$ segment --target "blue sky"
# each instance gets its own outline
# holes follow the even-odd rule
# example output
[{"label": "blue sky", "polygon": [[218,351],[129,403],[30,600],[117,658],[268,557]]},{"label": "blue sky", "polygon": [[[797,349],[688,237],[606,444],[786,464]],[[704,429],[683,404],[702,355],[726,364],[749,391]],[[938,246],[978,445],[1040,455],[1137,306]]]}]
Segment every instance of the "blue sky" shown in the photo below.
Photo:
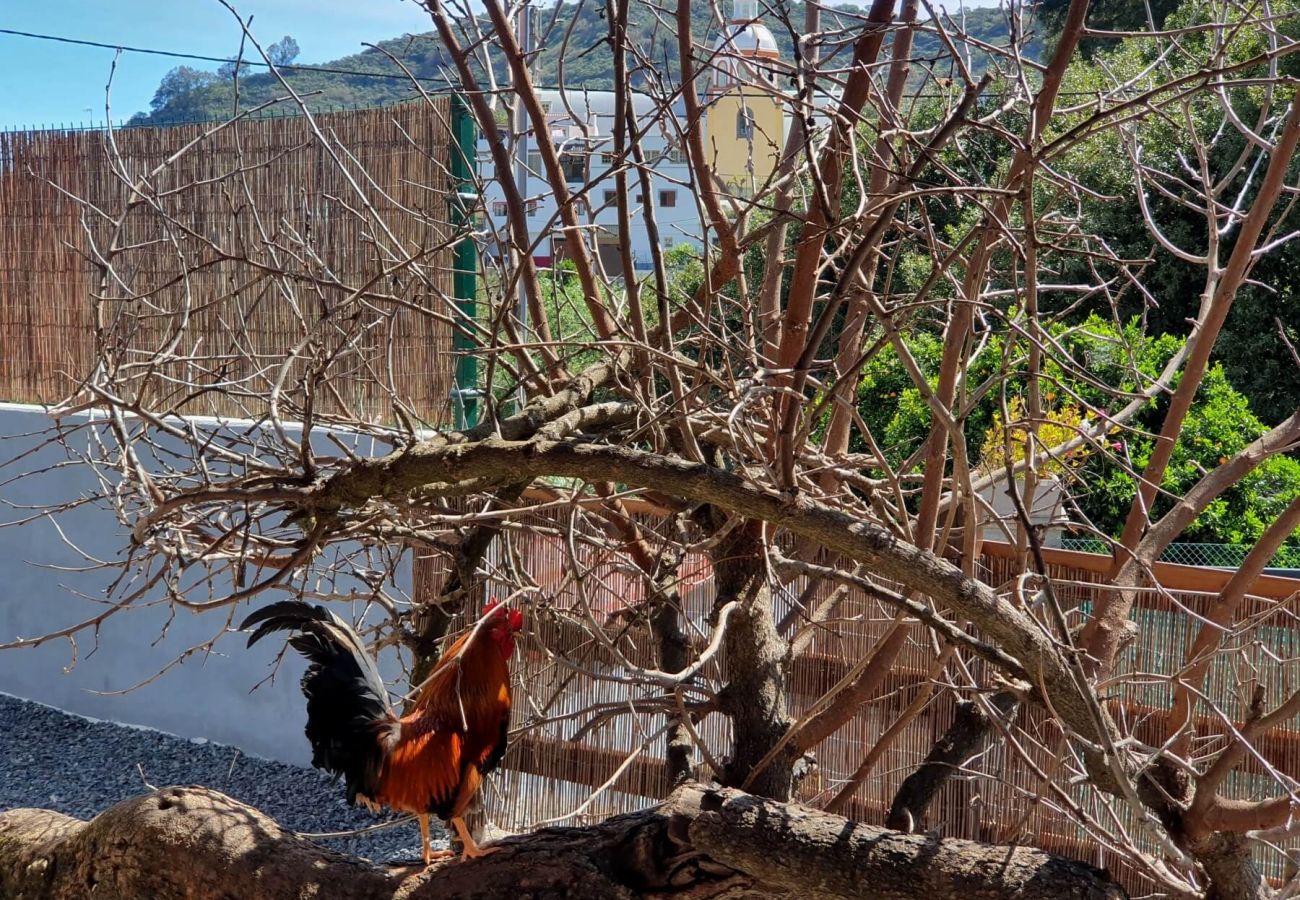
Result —
[{"label": "blue sky", "polygon": [[[227,58],[238,51],[240,30],[232,15],[215,0],[0,0],[0,28]],[[105,114],[105,89],[115,51],[0,34],[0,129],[102,121]],[[234,0],[242,16],[253,16],[252,31],[265,46],[290,33],[301,47],[300,63],[319,63],[362,50],[362,43],[433,29],[426,13],[412,0]],[[113,77],[112,107],[114,121],[146,109],[162,76],[184,60],[124,52]],[[967,7],[994,5],[998,0],[966,0]],[[199,68],[212,68],[217,64],[194,63]]]},{"label": "blue sky", "polygon": [[[215,0],[0,0],[0,28],[221,57],[235,55],[242,32],[231,14]],[[0,129],[104,119],[105,88],[114,54],[112,50],[54,43],[0,34]],[[411,0],[234,0],[242,16],[253,16],[252,31],[264,45],[290,33],[301,47],[300,63],[318,63],[362,50],[362,43],[433,29],[427,14]],[[117,120],[146,109],[163,74],[185,61],[124,52],[113,78],[113,118]],[[216,64],[193,63],[198,68],[215,68]]]}]

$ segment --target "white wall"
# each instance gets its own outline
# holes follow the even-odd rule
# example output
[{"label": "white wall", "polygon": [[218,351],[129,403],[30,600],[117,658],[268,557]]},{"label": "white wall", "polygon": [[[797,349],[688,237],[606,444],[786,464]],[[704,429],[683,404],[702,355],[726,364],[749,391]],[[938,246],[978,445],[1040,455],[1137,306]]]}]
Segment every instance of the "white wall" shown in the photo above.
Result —
[{"label": "white wall", "polygon": [[[121,690],[149,677],[186,649],[209,640],[226,625],[225,609],[199,614],[179,609],[169,625],[169,608],[161,605],[118,612],[103,622],[97,641],[93,632],[78,633],[75,666],[71,646],[65,638],[27,649],[0,650],[0,691],[84,715],[232,744],[258,756],[301,764],[310,763],[310,750],[303,734],[305,711],[298,684],[304,666],[296,654],[288,653],[274,681],[248,692],[270,672],[269,664],[283,644],[274,635],[248,651],[243,634],[225,634],[213,654],[192,656],[154,681],[122,695],[98,693]],[[94,616],[113,572],[85,571],[86,561],[65,545],[53,523],[42,520],[0,530],[0,643],[49,633]],[[15,522],[32,514],[30,508],[70,501],[98,487],[85,465],[67,464],[67,453],[56,445],[41,447],[49,420],[39,408],[0,403],[0,523]],[[58,523],[68,538],[101,560],[121,559],[128,540],[110,510],[87,508],[59,516]],[[15,480],[16,475],[62,463],[60,468]],[[234,610],[235,624],[254,607],[246,603]],[[380,446],[358,446],[358,452],[381,452]],[[286,596],[281,594],[254,601],[257,605]],[[48,566],[76,567],[59,571]]]}]

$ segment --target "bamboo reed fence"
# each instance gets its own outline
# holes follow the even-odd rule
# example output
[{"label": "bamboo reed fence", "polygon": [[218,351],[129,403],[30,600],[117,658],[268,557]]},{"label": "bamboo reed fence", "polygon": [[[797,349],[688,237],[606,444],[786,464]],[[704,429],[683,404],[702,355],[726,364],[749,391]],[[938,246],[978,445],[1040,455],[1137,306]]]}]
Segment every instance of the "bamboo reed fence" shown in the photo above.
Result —
[{"label": "bamboo reed fence", "polygon": [[98,131],[24,131],[0,133],[0,400],[54,404],[75,393],[97,362],[141,371],[134,382],[155,410],[258,417],[287,354],[303,358],[288,369],[286,407],[301,407],[311,359],[330,359],[329,389],[320,391],[313,408],[364,421],[392,420],[391,397],[400,396],[430,425],[447,422],[455,362],[451,352],[451,201],[447,168],[452,148],[447,98],[426,103],[320,115],[314,131],[307,117],[250,118],[219,128],[211,124]]},{"label": "bamboo reed fence", "polygon": [[[496,571],[513,573],[488,587],[504,597],[523,583],[532,588],[534,635],[517,668],[522,700],[516,704],[515,736],[500,771],[484,790],[487,817],[505,829],[522,830],[547,823],[579,824],[651,805],[672,789],[663,756],[665,715],[634,711],[632,705],[656,692],[619,681],[616,660],[573,621],[586,608],[600,620],[644,599],[644,581],[615,558],[564,538],[566,522],[541,514],[508,534],[490,564]],[[1001,843],[1027,843],[1107,867],[1137,895],[1150,893],[1155,885],[1128,865],[1123,856],[1099,846],[1052,801],[1037,772],[1000,741],[945,786],[924,826],[946,836]],[[1208,686],[1210,696],[1240,723],[1255,682],[1265,683],[1271,699],[1296,689],[1300,634],[1292,613],[1300,581],[1268,577],[1257,582],[1250,612],[1263,618],[1216,661]],[[935,650],[922,627],[910,626],[907,645],[882,693],[815,750],[815,765],[798,786],[798,799],[822,806],[839,790],[888,726],[937,678]],[[1160,571],[1177,589],[1144,591],[1136,614],[1143,628],[1123,663],[1128,672],[1176,672],[1196,631],[1195,614],[1203,612],[1229,573],[1173,565]],[[788,703],[796,718],[839,681],[895,623],[895,613],[852,590],[790,669]],[[953,719],[954,693],[938,689],[925,709],[882,756],[843,814],[881,825],[895,793]],[[1100,821],[1107,821],[1097,798],[1068,783],[1056,755],[1061,749],[1056,730],[1030,709],[1017,717],[1019,740],[1041,774],[1052,779]],[[1051,576],[1076,622],[1094,600],[1105,572],[1102,557],[1052,550]],[[698,641],[706,632],[714,597],[708,560],[688,557],[678,571],[686,618]],[[1118,713],[1138,736],[1152,738],[1161,713],[1168,708],[1169,685],[1149,678],[1150,686],[1126,690]],[[1295,725],[1258,743],[1261,751],[1281,772],[1300,778],[1300,727]],[[993,585],[1009,584],[1018,571],[1006,545],[989,544],[980,561],[981,575]],[[729,739],[725,717],[712,714],[697,726],[700,740],[716,758],[724,757]],[[616,646],[636,665],[655,666],[650,634],[632,629]],[[1243,798],[1275,794],[1279,787],[1256,767],[1226,787]],[[441,577],[436,560],[417,560],[417,594],[436,589]],[[784,616],[807,583],[799,578],[779,591],[776,613]],[[1261,860],[1274,877],[1283,871],[1280,854]],[[1200,734],[1220,733],[1223,722],[1204,719]],[[715,664],[704,671],[704,681],[716,687],[720,671]],[[1125,810],[1119,811],[1131,835],[1143,832]],[[697,775],[708,778],[708,768],[696,751]],[[572,579],[573,570],[584,570],[581,589]]]}]

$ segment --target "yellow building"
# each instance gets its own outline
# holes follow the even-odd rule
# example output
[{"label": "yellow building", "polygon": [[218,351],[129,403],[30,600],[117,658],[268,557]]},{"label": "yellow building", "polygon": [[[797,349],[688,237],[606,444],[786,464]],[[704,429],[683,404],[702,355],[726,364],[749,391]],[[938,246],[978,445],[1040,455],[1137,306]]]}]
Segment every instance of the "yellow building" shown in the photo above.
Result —
[{"label": "yellow building", "polygon": [[748,196],[768,179],[778,165],[785,138],[784,115],[777,87],[780,54],[771,31],[758,19],[758,0],[734,0],[732,19],[715,43],[711,60],[711,77],[706,97],[705,147],[712,167],[724,184],[738,196]]}]

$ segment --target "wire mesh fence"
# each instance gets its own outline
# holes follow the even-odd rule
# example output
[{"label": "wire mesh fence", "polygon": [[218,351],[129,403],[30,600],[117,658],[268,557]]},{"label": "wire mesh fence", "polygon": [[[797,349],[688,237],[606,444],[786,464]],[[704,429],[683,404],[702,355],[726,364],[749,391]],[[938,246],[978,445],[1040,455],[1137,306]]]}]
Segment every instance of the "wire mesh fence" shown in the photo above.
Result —
[{"label": "wire mesh fence", "polygon": [[[1253,548],[1249,545],[1217,543],[1177,542],[1169,545],[1160,558],[1161,562],[1192,566],[1231,569],[1239,568]],[[1300,569],[1300,544],[1290,544],[1281,548],[1268,563],[1268,568],[1291,569]],[[1075,539],[1067,538],[1060,543],[1064,549],[1097,554],[1110,554],[1111,546],[1101,539],[1091,538]]]}]

